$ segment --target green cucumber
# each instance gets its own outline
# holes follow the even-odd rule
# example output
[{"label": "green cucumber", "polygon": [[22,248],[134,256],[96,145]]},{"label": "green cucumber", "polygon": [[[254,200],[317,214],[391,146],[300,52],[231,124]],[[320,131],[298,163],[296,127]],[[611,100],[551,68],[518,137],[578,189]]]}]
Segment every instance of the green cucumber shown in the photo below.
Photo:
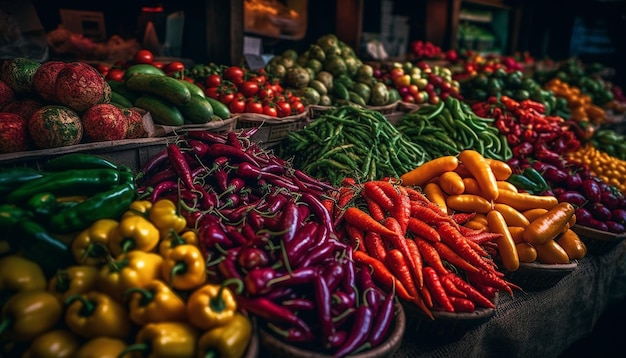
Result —
[{"label": "green cucumber", "polygon": [[334,81],[333,84],[333,93],[336,99],[345,100],[349,100],[350,98],[349,92],[347,88],[342,82],[338,81]]},{"label": "green cucumber", "polygon": [[192,94],[190,102],[185,105],[178,107],[184,118],[188,122],[195,124],[201,124],[206,123],[210,121],[213,115],[213,110],[212,106],[209,101],[206,100],[206,98],[195,94]]},{"label": "green cucumber", "polygon": [[132,65],[126,69],[123,78],[125,82],[130,78],[138,74],[153,74],[162,76],[166,76],[165,72],[157,67],[149,64],[136,64]]},{"label": "green cucumber", "polygon": [[212,106],[213,111],[214,115],[215,115],[223,120],[227,119],[230,117],[231,113],[228,107],[223,103],[216,99],[208,97],[206,97],[207,100]]},{"label": "green cucumber", "polygon": [[204,92],[200,87],[195,84],[185,80],[182,80],[182,79],[178,81],[180,81],[187,87],[190,92],[190,93],[195,94],[204,98],[205,97],[205,93]]},{"label": "green cucumber", "polygon": [[191,93],[187,87],[179,80],[172,77],[149,74],[137,74],[126,81],[127,88],[131,90],[143,93],[149,93],[163,98],[177,106],[186,105],[191,99]]},{"label": "green cucumber", "polygon": [[149,111],[152,117],[153,121],[157,124],[172,126],[182,126],[184,123],[184,119],[182,114],[178,108],[173,104],[164,99],[154,95],[146,93],[137,98],[137,99],[134,103],[135,106]]},{"label": "green cucumber", "polygon": [[116,92],[124,97],[131,102],[134,102],[139,95],[135,92],[129,90],[124,82],[118,81],[108,80],[107,82],[111,88],[113,92]]},{"label": "green cucumber", "polygon": [[116,104],[118,104],[126,108],[128,108],[133,107],[133,103],[128,99],[119,93],[114,91],[111,93],[111,97],[110,102]]},{"label": "green cucumber", "polygon": [[349,100],[354,103],[363,107],[367,106],[366,105],[366,101],[360,96],[355,92],[351,91],[348,91],[349,95]]}]

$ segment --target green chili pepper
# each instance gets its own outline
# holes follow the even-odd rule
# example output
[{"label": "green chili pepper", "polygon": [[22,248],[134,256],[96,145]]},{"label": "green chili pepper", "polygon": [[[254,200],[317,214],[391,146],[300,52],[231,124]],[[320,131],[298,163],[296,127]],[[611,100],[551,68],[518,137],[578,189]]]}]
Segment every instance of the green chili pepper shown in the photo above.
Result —
[{"label": "green chili pepper", "polygon": [[533,182],[537,185],[539,191],[536,193],[540,193],[550,188],[550,187],[541,173],[532,167],[526,167],[522,172],[522,174]]},{"label": "green chili pepper", "polygon": [[0,228],[5,229],[9,229],[16,226],[21,220],[26,219],[32,217],[32,213],[19,207],[15,205],[9,204],[0,204]]},{"label": "green chili pepper", "polygon": [[26,219],[22,219],[18,224],[18,228],[22,235],[13,235],[10,244],[18,249],[22,252],[24,256],[38,263],[48,277],[55,273],[59,268],[66,267],[76,262],[67,244],[53,236],[49,233],[45,227],[32,220]]},{"label": "green chili pepper", "polygon": [[111,218],[117,218],[123,213],[136,197],[135,185],[132,183],[123,183],[117,186],[89,197],[83,202],[59,212],[53,215],[50,221],[50,225],[56,232],[63,233],[69,233],[78,231],[87,227],[93,222],[100,219]]},{"label": "green chili pepper", "polygon": [[47,161],[44,167],[44,171],[64,171],[72,169],[96,169],[101,168],[118,169],[118,166],[114,163],[102,157],[93,154],[76,152],[78,153],[72,153],[53,158]]},{"label": "green chili pepper", "polygon": [[28,167],[13,167],[11,168],[5,168],[0,171],[0,185],[5,186],[9,186],[24,183],[29,181],[35,179],[41,178],[45,174],[35,169]]},{"label": "green chili pepper", "polygon": [[39,219],[47,220],[57,209],[57,200],[56,196],[52,193],[48,192],[41,192],[31,197],[28,201],[26,207]]},{"label": "green chili pepper", "polygon": [[105,169],[75,169],[56,172],[51,172],[43,177],[29,181],[23,184],[7,196],[7,203],[17,203],[24,202],[36,194],[43,192],[50,192],[56,195],[75,195],[79,193],[83,195],[91,195],[118,185],[120,181],[120,173],[116,170],[107,168]]},{"label": "green chili pepper", "polygon": [[537,184],[525,176],[521,174],[511,174],[507,181],[509,182],[519,189],[526,191],[532,194],[537,194],[539,188]]}]

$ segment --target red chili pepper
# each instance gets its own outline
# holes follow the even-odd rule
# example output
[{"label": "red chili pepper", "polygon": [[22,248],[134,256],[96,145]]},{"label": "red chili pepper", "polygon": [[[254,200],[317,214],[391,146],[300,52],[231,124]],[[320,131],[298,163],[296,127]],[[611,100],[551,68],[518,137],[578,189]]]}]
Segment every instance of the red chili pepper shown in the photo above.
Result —
[{"label": "red chili pepper", "polygon": [[167,146],[168,157],[173,169],[178,175],[181,179],[184,185],[188,188],[193,189],[195,185],[194,183],[194,179],[191,175],[191,169],[180,148],[176,143],[172,143]]},{"label": "red chili pepper", "polygon": [[270,281],[279,277],[284,277],[282,273],[277,272],[274,268],[270,267],[264,267],[253,269],[248,271],[243,280],[245,287],[247,293],[253,296],[262,295],[266,294],[273,289],[270,285]]},{"label": "red chili pepper", "polygon": [[451,273],[446,276],[457,288],[465,293],[469,299],[483,307],[488,308],[494,308],[495,306],[491,301],[484,296],[469,283],[464,280],[455,274]]},{"label": "red chili pepper", "polygon": [[384,263],[368,255],[368,254],[357,251],[358,252],[354,252],[354,260],[363,267],[360,268],[366,270],[371,267],[372,278],[386,290],[390,290],[395,285],[397,295],[401,298],[407,301],[411,301],[415,300],[415,297],[410,295],[403,283],[398,280],[385,265]]},{"label": "red chili pepper", "polygon": [[424,279],[425,285],[437,304],[445,311],[450,312],[454,312],[454,308],[450,302],[449,298],[440,281],[438,273],[431,266],[426,266],[423,271],[424,275]]},{"label": "red chili pepper", "polygon": [[354,317],[353,326],[345,342],[334,352],[334,356],[343,357],[348,355],[367,341],[373,322],[373,316],[372,311],[367,305],[361,305],[355,310]]},{"label": "red chili pepper", "polygon": [[247,163],[258,168],[259,164],[256,158],[245,152],[237,148],[227,144],[218,143],[210,144],[209,154],[215,157],[224,156],[228,157],[232,160],[237,158],[240,162],[240,164]]},{"label": "red chili pepper", "polygon": [[324,346],[328,349],[331,347],[331,337],[334,333],[334,328],[331,309],[331,291],[324,277],[320,275],[316,275],[313,280],[314,293],[318,318],[322,335],[321,339]]},{"label": "red chili pepper", "polygon": [[191,138],[197,139],[205,142],[209,144],[219,143],[223,144],[226,143],[226,137],[222,134],[217,133],[209,131],[201,130],[186,131],[186,137]]},{"label": "red chili pepper", "polygon": [[310,327],[299,317],[292,311],[287,308],[264,297],[249,298],[239,295],[237,297],[237,302],[242,309],[263,319],[269,322],[276,323],[284,323],[289,324],[300,329],[307,335],[312,335]]},{"label": "red chili pepper", "polygon": [[316,235],[320,224],[310,221],[305,223],[302,227],[297,230],[292,240],[283,242],[284,247],[288,261],[288,264],[292,267],[297,267],[305,258],[307,253],[313,246]]}]

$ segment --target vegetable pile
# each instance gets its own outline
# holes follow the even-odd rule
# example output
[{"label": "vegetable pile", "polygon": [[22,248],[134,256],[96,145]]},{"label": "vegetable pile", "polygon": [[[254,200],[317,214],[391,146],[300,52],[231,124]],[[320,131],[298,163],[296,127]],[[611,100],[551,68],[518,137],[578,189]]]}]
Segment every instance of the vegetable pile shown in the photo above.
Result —
[{"label": "vegetable pile", "polygon": [[388,176],[397,177],[401,174],[430,159],[430,154],[419,144],[412,141],[401,133],[378,111],[350,106],[341,106],[324,113],[320,118],[300,131],[290,132],[278,149],[282,158],[293,158],[293,166],[300,169],[321,180],[326,180],[338,186],[345,177],[357,177],[363,180],[373,180]]},{"label": "vegetable pile", "polygon": [[[236,292],[236,301],[244,311],[258,318],[261,326],[286,341],[308,349],[343,356],[376,346],[383,342],[393,322],[394,312],[394,295],[378,288],[371,281],[368,270],[356,270],[351,249],[337,240],[330,216],[319,198],[332,187],[307,175],[249,140],[252,131],[220,135],[199,131],[189,131],[179,137],[177,142],[170,144],[165,152],[141,170],[145,178],[139,190],[154,199],[170,197],[180,203],[182,212],[197,230],[200,245],[206,258],[209,278],[230,287],[234,282],[241,286]],[[370,294],[367,302],[360,297],[366,293]]]}]

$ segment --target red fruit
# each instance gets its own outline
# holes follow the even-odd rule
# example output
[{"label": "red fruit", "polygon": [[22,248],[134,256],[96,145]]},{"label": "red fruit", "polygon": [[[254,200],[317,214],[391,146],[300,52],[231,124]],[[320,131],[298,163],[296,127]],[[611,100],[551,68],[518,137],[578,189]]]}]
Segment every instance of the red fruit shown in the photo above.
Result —
[{"label": "red fruit", "polygon": [[105,81],[101,74],[97,72],[95,68],[88,64],[80,62],[73,62],[67,64],[58,74],[55,86],[58,101],[68,107],[80,112],[85,110],[100,102],[104,95],[105,87]]},{"label": "red fruit", "polygon": [[80,118],[76,112],[68,107],[56,105],[46,105],[37,110],[31,117],[28,122],[28,132],[36,147],[45,149],[79,144],[82,139],[83,133],[83,126]]},{"label": "red fruit", "polygon": [[95,142],[113,140],[118,140],[125,139],[128,131],[128,120],[122,111],[114,105],[106,103],[102,103],[93,106],[86,110],[82,117],[83,126],[86,137]]},{"label": "red fruit", "polygon": [[0,80],[0,109],[1,109],[7,105],[15,101],[15,94],[13,90],[4,82]]},{"label": "red fruit", "polygon": [[126,139],[131,139],[147,137],[147,134],[143,122],[143,115],[138,111],[134,109],[131,108],[122,110],[128,122],[128,126],[126,135]]},{"label": "red fruit", "polygon": [[17,114],[28,121],[31,118],[32,114],[42,107],[44,105],[40,102],[35,100],[29,99],[22,99],[24,100],[19,100],[11,103],[2,108],[2,112],[11,113]]},{"label": "red fruit", "polygon": [[0,153],[12,153],[27,150],[29,147],[29,138],[27,126],[27,120],[17,114],[9,113],[0,113]]},{"label": "red fruit", "polygon": [[55,83],[56,83],[56,79],[59,73],[66,65],[66,63],[61,61],[49,61],[42,64],[36,71],[33,76],[33,87],[36,93],[43,99],[50,102],[57,102]]}]

